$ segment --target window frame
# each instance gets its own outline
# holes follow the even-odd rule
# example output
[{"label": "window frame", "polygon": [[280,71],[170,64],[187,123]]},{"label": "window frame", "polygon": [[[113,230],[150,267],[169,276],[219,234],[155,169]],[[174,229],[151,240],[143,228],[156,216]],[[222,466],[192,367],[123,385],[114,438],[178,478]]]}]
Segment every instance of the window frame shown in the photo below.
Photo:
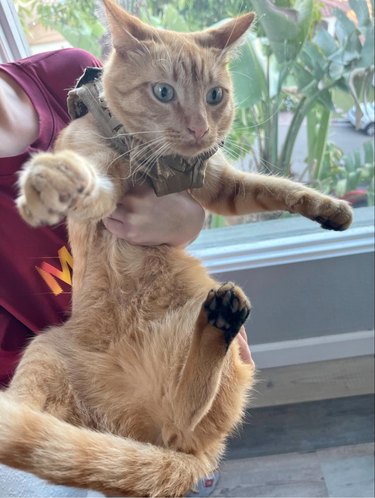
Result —
[{"label": "window frame", "polygon": [[28,57],[31,53],[29,46],[19,20],[14,4],[11,0],[0,0],[0,62],[4,63],[16,60],[21,58]]}]

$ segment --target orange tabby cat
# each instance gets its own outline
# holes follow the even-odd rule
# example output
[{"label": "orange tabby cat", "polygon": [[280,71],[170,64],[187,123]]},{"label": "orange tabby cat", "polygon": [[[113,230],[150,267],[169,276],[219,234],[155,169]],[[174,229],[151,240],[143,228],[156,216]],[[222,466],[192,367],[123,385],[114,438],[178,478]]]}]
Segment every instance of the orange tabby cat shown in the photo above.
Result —
[{"label": "orange tabby cat", "polygon": [[[20,178],[19,212],[30,225],[54,224],[67,215],[74,265],[72,314],[68,322],[37,337],[28,347],[8,391],[0,394],[0,461],[60,484],[91,488],[113,495],[154,496],[182,496],[203,476],[216,468],[228,435],[241,420],[253,379],[253,370],[240,359],[237,341],[233,341],[251,308],[242,291],[231,283],[220,285],[211,279],[199,262],[178,248],[162,247],[149,248],[132,246],[106,232],[100,220],[111,213],[136,176],[126,156],[121,156],[100,133],[91,112],[73,122],[61,133],[53,153],[36,154],[25,166]],[[132,136],[152,149],[150,169],[159,156],[175,154],[186,159],[197,156],[217,145],[229,131],[233,116],[232,86],[226,64],[230,53],[252,22],[253,14],[246,14],[215,29],[197,33],[181,34],[153,29],[126,13],[113,0],[104,1],[115,47],[103,73],[104,95],[109,108]],[[274,209],[296,212],[321,223],[324,228],[343,230],[351,224],[351,210],[345,202],[335,200],[289,180],[242,173],[230,167],[219,150],[208,160],[203,187],[190,192],[208,210],[227,215]]]}]

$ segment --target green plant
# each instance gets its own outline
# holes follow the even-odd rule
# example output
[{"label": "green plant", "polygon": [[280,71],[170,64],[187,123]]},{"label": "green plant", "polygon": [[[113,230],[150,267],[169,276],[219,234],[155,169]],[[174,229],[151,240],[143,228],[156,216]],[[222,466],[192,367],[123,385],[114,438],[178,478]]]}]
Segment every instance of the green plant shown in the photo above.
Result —
[{"label": "green plant", "polygon": [[[232,67],[238,107],[247,109],[248,114],[256,116],[258,123],[254,129],[257,135],[260,164],[267,164],[270,171],[287,176],[291,174],[291,157],[297,137],[303,122],[307,117],[309,135],[308,139],[309,147],[308,161],[320,170],[327,138],[330,114],[333,109],[332,92],[335,87],[348,91],[351,74],[359,68],[365,68],[367,72],[372,70],[374,23],[367,10],[359,0],[350,0],[350,4],[356,13],[358,20],[358,28],[337,8],[337,37],[332,37],[324,28],[319,28],[310,40],[316,4],[313,0],[295,0],[293,8],[284,9],[276,6],[269,0],[252,0],[267,39],[261,39],[250,33],[239,58]],[[284,142],[279,146],[278,128],[280,110],[283,106],[283,96],[293,80],[298,88],[294,99],[295,110]],[[320,118],[323,126],[317,126],[317,114]],[[371,81],[367,75],[366,85]]]},{"label": "green plant", "polygon": [[318,170],[315,166],[311,171],[310,183],[324,193],[331,194],[341,198],[358,189],[362,189],[367,195],[367,201],[369,205],[374,205],[374,146],[372,142],[367,142],[363,144],[363,151],[356,151],[351,154],[344,155],[342,150],[333,143],[327,142],[321,166]]},{"label": "green plant", "polygon": [[104,27],[95,15],[96,8],[96,4],[95,0],[85,0],[78,2],[75,0],[69,0],[47,1],[41,2],[37,0],[17,0],[15,2],[21,21],[26,32],[29,32],[29,23],[39,22],[43,26],[57,31],[73,46],[85,49],[100,58],[101,52],[100,40],[105,31]]},{"label": "green plant", "polygon": [[248,10],[248,5],[242,0],[165,0],[161,2],[158,0],[148,0],[147,2],[149,15],[159,19],[162,25],[171,29],[176,29],[176,25],[170,26],[169,21],[178,15],[178,19],[177,28],[180,24],[180,18],[186,27],[180,31],[190,31],[199,30],[216,23],[222,19],[228,17],[232,17]]}]

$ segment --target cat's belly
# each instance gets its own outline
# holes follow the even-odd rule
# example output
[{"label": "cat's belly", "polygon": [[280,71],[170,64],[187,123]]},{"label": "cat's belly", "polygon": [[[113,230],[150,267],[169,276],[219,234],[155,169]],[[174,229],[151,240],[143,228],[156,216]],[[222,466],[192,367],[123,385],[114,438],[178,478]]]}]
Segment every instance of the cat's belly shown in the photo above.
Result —
[{"label": "cat's belly", "polygon": [[70,365],[69,370],[75,373],[72,382],[77,395],[82,401],[87,411],[91,413],[92,425],[101,430],[108,430],[113,433],[162,446],[162,431],[165,424],[173,424],[173,397],[187,356],[196,319],[200,306],[195,302],[190,302],[182,309],[166,314],[163,320],[139,320],[136,326],[124,323],[124,335],[113,341],[105,352],[85,351],[80,358],[80,365]]}]

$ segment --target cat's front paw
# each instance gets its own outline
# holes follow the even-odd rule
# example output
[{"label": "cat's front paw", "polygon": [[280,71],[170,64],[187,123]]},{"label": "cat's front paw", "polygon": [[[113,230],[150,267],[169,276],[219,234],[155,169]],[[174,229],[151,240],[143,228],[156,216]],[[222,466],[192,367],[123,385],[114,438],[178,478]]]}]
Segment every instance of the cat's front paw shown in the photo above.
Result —
[{"label": "cat's front paw", "polygon": [[320,224],[322,228],[329,230],[342,231],[346,230],[351,224],[353,215],[352,210],[348,203],[345,201],[333,199],[328,200],[323,202],[318,216],[313,219]]},{"label": "cat's front paw", "polygon": [[306,190],[297,190],[290,197],[287,202],[290,212],[295,213],[299,213],[308,218],[319,223],[325,229],[339,231],[345,230],[352,224],[352,210],[350,206],[346,201],[327,196],[310,189]]},{"label": "cat's front paw", "polygon": [[203,306],[207,314],[207,320],[212,325],[223,332],[225,341],[228,347],[250,314],[251,305],[241,288],[230,282],[228,282],[215,289],[210,291]]},{"label": "cat's front paw", "polygon": [[74,210],[80,201],[91,196],[96,185],[96,179],[94,171],[89,168],[83,158],[71,151],[63,151],[56,153],[41,153],[34,156],[31,160],[27,162],[20,174],[19,180],[20,194],[16,202],[20,214],[24,220],[32,226],[51,225],[59,222],[66,216],[69,210]]}]

